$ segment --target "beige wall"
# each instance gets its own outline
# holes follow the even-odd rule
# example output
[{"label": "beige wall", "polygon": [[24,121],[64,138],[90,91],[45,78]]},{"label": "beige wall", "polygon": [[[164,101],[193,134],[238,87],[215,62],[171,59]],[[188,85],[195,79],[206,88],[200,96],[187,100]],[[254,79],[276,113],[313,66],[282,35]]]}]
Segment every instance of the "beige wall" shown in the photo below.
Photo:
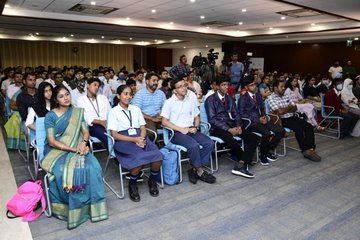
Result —
[{"label": "beige wall", "polygon": [[[128,45],[105,44],[75,43],[52,42],[44,41],[5,40],[0,40],[0,52],[1,66],[3,67],[23,65],[24,66],[31,66],[35,67],[41,65],[46,66],[50,65],[62,68],[64,65],[71,66],[75,65],[79,66],[95,68],[99,66],[112,66],[117,71],[124,65],[126,65],[128,70],[132,69],[133,61],[133,47]],[[79,50],[76,54],[71,50],[76,46]]]}]

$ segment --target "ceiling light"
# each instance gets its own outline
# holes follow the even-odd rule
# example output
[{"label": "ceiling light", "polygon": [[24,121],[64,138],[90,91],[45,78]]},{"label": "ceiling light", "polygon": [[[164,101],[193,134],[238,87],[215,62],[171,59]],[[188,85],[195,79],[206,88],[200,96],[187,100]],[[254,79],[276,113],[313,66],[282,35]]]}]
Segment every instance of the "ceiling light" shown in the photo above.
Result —
[{"label": "ceiling light", "polygon": [[125,19],[129,21],[130,19],[130,17],[128,17]]},{"label": "ceiling light", "polygon": [[176,39],[171,40],[172,43],[180,42],[180,40]]},{"label": "ceiling light", "polygon": [[311,26],[315,26],[316,24],[315,23],[311,23]]},{"label": "ceiling light", "polygon": [[95,1],[91,1],[91,5],[96,5],[96,2]]},{"label": "ceiling light", "polygon": [[171,23],[171,25],[175,23],[171,22],[169,22],[170,25]]},{"label": "ceiling light", "polygon": [[36,35],[39,35],[38,31],[37,33],[36,31]]},{"label": "ceiling light", "polygon": [[5,8],[10,8],[11,6],[9,4],[5,4]]},{"label": "ceiling light", "polygon": [[129,40],[133,40],[134,39],[130,37]]},{"label": "ceiling light", "polygon": [[245,12],[247,11],[247,9],[243,9],[240,11]]},{"label": "ceiling light", "polygon": [[156,10],[154,9],[151,10],[152,13],[156,13]]},{"label": "ceiling light", "polygon": [[273,30],[273,27],[269,27],[269,30]]},{"label": "ceiling light", "polygon": [[102,39],[104,39],[104,36],[101,36]]},{"label": "ceiling light", "polygon": [[186,46],[182,47],[185,49],[186,49]]},{"label": "ceiling light", "polygon": [[69,36],[74,37],[74,35],[72,34]]},{"label": "ceiling light", "polygon": [[240,25],[241,25],[244,23],[242,22],[237,23]]},{"label": "ceiling light", "polygon": [[66,39],[65,35],[63,38],[64,39]]},{"label": "ceiling light", "polygon": [[299,43],[303,42],[299,40],[298,43]]},{"label": "ceiling light", "polygon": [[353,39],[356,41],[360,39],[357,37]]},{"label": "ceiling light", "polygon": [[159,40],[155,39],[154,41],[157,42]]},{"label": "ceiling light", "polygon": [[205,19],[205,16],[201,15],[203,16],[200,16],[201,19]]},{"label": "ceiling light", "polygon": [[206,25],[206,29],[209,29],[211,27],[207,26]]},{"label": "ceiling light", "polygon": [[190,0],[191,3],[193,3],[197,0]]},{"label": "ceiling light", "polygon": [[287,18],[283,16],[282,18],[281,16],[281,20],[285,20]]},{"label": "ceiling light", "polygon": [[208,46],[209,45],[204,46],[207,48]]}]

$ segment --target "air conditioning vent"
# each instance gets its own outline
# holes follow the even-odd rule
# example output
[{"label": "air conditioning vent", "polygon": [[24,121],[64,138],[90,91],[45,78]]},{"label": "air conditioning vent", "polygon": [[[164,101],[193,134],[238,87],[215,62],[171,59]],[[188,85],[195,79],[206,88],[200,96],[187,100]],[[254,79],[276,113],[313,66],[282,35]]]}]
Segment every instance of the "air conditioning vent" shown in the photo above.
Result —
[{"label": "air conditioning vent", "polygon": [[99,6],[94,5],[82,4],[76,4],[76,5],[69,9],[68,11],[76,12],[88,15],[105,15],[110,13],[119,9],[120,8],[115,8]]},{"label": "air conditioning vent", "polygon": [[210,21],[208,22],[204,22],[199,25],[206,26],[208,26],[214,28],[223,28],[235,26],[238,24],[228,22],[220,21]]},{"label": "air conditioning vent", "polygon": [[301,8],[302,9],[296,9],[287,11],[277,12],[278,14],[287,16],[292,17],[298,18],[303,17],[308,17],[321,15],[322,13],[309,9],[305,9]]}]

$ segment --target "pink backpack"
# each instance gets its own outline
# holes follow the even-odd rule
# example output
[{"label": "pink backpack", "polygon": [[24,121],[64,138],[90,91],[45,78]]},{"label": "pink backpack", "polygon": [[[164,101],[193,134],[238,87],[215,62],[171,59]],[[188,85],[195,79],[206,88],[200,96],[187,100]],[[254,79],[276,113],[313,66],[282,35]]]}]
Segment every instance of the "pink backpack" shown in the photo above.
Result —
[{"label": "pink backpack", "polygon": [[[9,218],[22,217],[23,221],[31,221],[36,219],[45,211],[46,207],[46,203],[43,191],[41,184],[43,182],[40,179],[34,182],[28,181],[23,184],[17,189],[17,193],[11,198],[7,204],[7,217]],[[34,211],[37,207],[37,205],[41,200],[42,210],[37,215]],[[8,215],[10,211],[14,216],[14,217]]]}]

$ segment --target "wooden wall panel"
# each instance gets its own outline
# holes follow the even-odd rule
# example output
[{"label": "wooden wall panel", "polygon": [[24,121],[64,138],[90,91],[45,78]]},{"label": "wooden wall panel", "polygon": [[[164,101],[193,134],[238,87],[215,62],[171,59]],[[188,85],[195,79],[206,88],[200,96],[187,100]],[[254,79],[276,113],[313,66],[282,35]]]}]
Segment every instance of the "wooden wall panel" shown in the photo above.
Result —
[{"label": "wooden wall panel", "polygon": [[[112,66],[115,70],[119,70],[122,66],[126,65],[128,70],[132,69],[133,61],[133,46],[126,45],[104,44],[76,43],[51,42],[39,41],[8,40],[0,40],[0,59],[1,67],[16,66],[20,65],[25,66],[31,66],[35,67],[41,65],[46,66],[50,65],[62,68],[64,65],[71,66],[75,65],[79,66],[95,68],[99,66]],[[80,50],[74,54],[72,50],[75,46]]]}]

